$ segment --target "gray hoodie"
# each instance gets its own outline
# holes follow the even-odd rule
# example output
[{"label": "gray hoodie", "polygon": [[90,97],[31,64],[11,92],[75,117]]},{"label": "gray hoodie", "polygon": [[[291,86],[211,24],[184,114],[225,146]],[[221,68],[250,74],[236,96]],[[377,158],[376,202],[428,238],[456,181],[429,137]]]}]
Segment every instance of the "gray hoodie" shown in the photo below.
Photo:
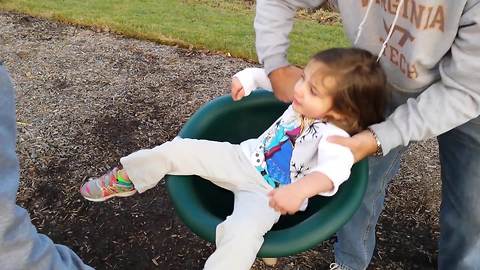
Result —
[{"label": "gray hoodie", "polygon": [[[340,0],[335,3],[342,17],[345,32],[354,45],[368,50],[380,56],[380,61],[387,74],[389,87],[391,91],[414,97],[399,106],[384,122],[372,126],[380,141],[385,154],[395,147],[439,135],[480,115],[480,0]],[[277,68],[288,65],[286,58],[286,52],[289,45],[288,35],[292,28],[296,8],[314,8],[324,3],[320,0],[258,0],[255,22],[257,52],[260,62],[264,64],[267,73]]]},{"label": "gray hoodie", "polygon": [[65,246],[55,244],[46,236],[38,233],[35,227],[32,225],[31,220],[26,210],[16,205],[15,201],[19,183],[19,166],[15,151],[16,136],[15,105],[13,88],[9,78],[4,68],[0,65],[0,269],[11,270],[92,270],[94,269],[84,264],[78,256],[70,249]]}]

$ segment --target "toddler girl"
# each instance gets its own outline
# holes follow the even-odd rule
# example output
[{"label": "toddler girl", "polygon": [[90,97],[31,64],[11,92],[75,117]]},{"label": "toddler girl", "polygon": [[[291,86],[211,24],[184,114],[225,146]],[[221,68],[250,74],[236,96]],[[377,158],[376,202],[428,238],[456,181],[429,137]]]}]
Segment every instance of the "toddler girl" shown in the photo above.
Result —
[{"label": "toddler girl", "polygon": [[[226,142],[178,138],[150,149],[140,150],[120,159],[121,166],[115,168],[101,177],[90,180],[81,187],[81,194],[89,201],[103,201],[115,196],[123,197],[143,192],[156,185],[166,174],[179,175],[197,175],[234,193],[234,211],[216,229],[216,251],[207,259],[204,269],[235,270],[249,270],[263,242],[263,237],[278,220],[281,214],[292,214],[307,207],[308,198],[315,195],[328,196],[334,195],[342,182],[348,179],[354,158],[349,148],[328,142],[327,138],[332,135],[347,136],[354,134],[383,119],[383,109],[385,101],[385,76],[375,57],[365,50],[351,48],[338,48],[324,51],[313,56],[305,68],[302,77],[295,85],[293,102],[278,120],[273,123],[260,137],[247,140],[237,145]],[[237,101],[258,87],[271,88],[268,78],[262,69],[245,69],[235,75],[232,81],[232,97]]]}]

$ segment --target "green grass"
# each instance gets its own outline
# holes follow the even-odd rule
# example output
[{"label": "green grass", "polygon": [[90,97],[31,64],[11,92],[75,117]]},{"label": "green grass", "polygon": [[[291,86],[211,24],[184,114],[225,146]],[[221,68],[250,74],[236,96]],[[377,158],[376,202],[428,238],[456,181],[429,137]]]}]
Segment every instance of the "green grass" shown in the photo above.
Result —
[{"label": "green grass", "polygon": [[[229,53],[233,56],[253,60],[257,59],[255,52],[253,23],[254,13],[253,9],[243,4],[242,0],[226,1],[222,0],[94,0],[0,0],[0,10],[19,12],[69,23],[97,27],[105,29],[131,37],[155,41],[160,43]],[[331,47],[347,46],[347,41],[340,26],[324,26],[309,20],[298,20],[291,35],[291,47],[289,51],[289,60],[293,63],[303,65],[311,54],[319,50]]]}]

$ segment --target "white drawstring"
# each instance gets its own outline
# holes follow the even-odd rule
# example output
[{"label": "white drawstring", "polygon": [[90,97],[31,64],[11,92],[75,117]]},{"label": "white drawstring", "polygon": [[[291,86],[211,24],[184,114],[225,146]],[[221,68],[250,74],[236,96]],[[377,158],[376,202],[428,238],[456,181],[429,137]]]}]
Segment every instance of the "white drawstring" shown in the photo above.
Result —
[{"label": "white drawstring", "polygon": [[[393,21],[389,30],[389,32],[385,40],[382,45],[380,52],[377,57],[377,62],[379,61],[381,57],[392,34],[399,16],[401,8],[404,2],[404,0],[400,0],[399,4],[398,4],[394,20]],[[366,12],[363,17],[362,20],[357,29],[357,34],[353,44],[355,46],[357,43],[363,31],[363,27],[366,21],[374,1],[373,0],[369,0],[369,1]]]},{"label": "white drawstring", "polygon": [[354,42],[353,45],[356,45],[363,31],[363,27],[365,23],[369,13],[374,1],[373,0],[369,0],[369,1],[366,12],[363,17],[362,20],[357,29],[357,34]]},{"label": "white drawstring", "polygon": [[400,13],[400,10],[404,2],[404,0],[400,0],[399,4],[398,4],[394,20],[393,21],[389,30],[389,32],[385,40],[382,45],[382,47],[376,61],[378,62],[383,54],[383,53],[390,38],[393,33],[393,31],[394,29]]}]

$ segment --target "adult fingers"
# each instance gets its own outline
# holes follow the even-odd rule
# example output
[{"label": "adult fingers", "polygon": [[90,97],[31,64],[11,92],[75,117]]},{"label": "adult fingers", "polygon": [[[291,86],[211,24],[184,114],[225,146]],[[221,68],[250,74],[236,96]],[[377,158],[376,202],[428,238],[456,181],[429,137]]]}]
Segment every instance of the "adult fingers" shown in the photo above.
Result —
[{"label": "adult fingers", "polygon": [[352,139],[349,137],[345,137],[336,135],[332,135],[327,138],[328,141],[332,143],[338,144],[349,148],[352,150],[353,150],[352,148],[354,147]]},{"label": "adult fingers", "polygon": [[358,133],[352,137],[348,138],[339,136],[329,136],[327,139],[329,142],[338,144],[349,148],[352,152],[354,156],[355,162],[356,162],[376,152],[377,147],[376,140],[371,131],[363,131]]},{"label": "adult fingers", "polygon": [[356,163],[359,160],[358,157],[360,153],[359,153],[356,140],[352,137],[346,137],[334,135],[327,137],[327,141],[346,147],[350,149],[354,157]]}]

